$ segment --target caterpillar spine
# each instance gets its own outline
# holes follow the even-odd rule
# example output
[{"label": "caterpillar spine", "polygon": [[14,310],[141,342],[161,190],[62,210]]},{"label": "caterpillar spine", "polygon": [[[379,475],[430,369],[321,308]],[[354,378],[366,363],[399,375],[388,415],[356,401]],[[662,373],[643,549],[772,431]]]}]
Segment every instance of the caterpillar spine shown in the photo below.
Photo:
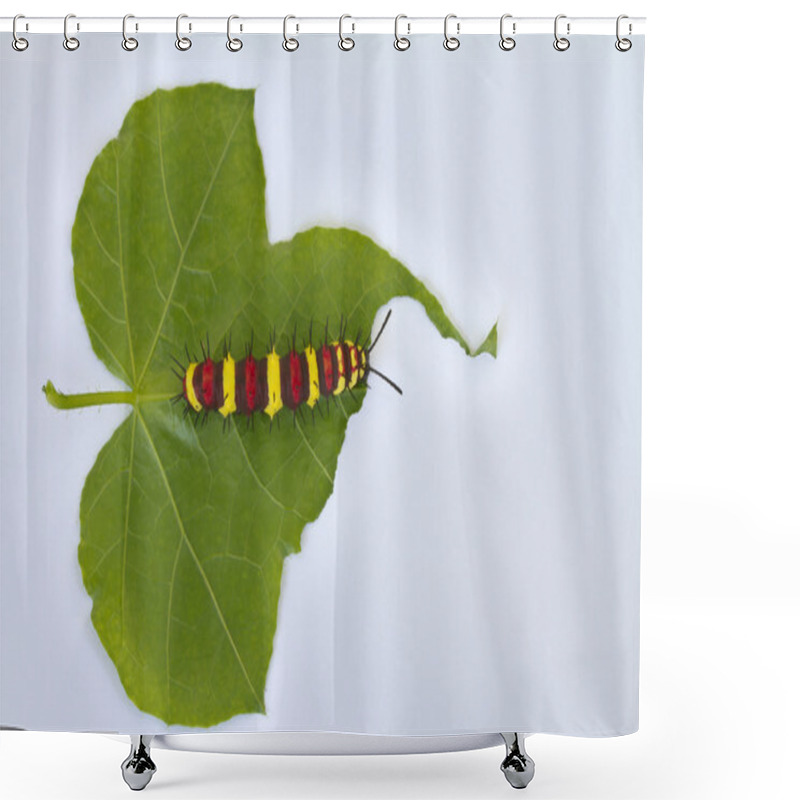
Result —
[{"label": "caterpillar spine", "polygon": [[215,362],[205,348],[203,361],[190,360],[185,368],[181,365],[182,392],[175,399],[184,399],[188,409],[198,412],[218,411],[225,419],[234,413],[249,416],[263,412],[272,419],[283,407],[293,412],[306,405],[313,409],[321,398],[335,397],[366,382],[367,375],[372,371],[402,394],[402,390],[392,381],[370,366],[369,355],[383,331],[390,315],[389,311],[374,342],[368,348],[343,337],[329,343],[325,341],[317,348],[308,345],[299,350],[293,348],[283,355],[279,354],[274,345],[263,358],[255,358],[251,346],[245,358],[235,360],[228,344],[224,358]]}]

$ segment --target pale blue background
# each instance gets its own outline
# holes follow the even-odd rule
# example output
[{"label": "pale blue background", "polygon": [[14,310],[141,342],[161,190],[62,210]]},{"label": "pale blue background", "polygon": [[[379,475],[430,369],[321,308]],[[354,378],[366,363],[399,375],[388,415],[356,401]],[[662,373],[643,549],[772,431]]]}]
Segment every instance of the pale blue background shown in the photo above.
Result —
[{"label": "pale blue background", "polygon": [[84,36],[79,53],[64,52],[60,36],[40,36],[25,54],[2,48],[0,155],[2,190],[0,399],[2,566],[0,577],[0,711],[2,724],[41,729],[158,732],[166,726],[132,706],[92,628],[76,558],[80,490],[97,452],[126,411],[114,407],[61,414],[45,405],[39,388],[49,377],[68,392],[113,388],[114,382],[91,352],[72,288],[70,233],[77,200],[92,159],[117,131],[131,102],[157,88],[209,80],[256,89],[256,122],[266,165],[269,237],[276,242],[314,224],[351,226],[373,237],[426,282],[473,345],[499,320],[499,359],[467,359],[452,342],[441,340],[414,302],[392,301],[393,319],[375,355],[376,365],[404,386],[403,398],[377,384],[348,428],[332,499],[285,567],[279,620],[266,694],[268,716],[242,716],[218,727],[222,730],[330,730],[401,734],[434,734],[513,730],[599,736],[632,732],[638,725],[638,628],[641,340],[641,137],[643,38],[625,55],[614,50],[612,36],[574,36],[568,53],[555,53],[550,36],[525,36],[511,53],[500,52],[496,37],[469,37],[455,54],[443,50],[440,36],[416,37],[410,52],[396,53],[389,38],[361,36],[353,53],[340,53],[333,37],[305,37],[297,54],[284,54],[277,37],[248,37],[243,52],[230,55],[216,36],[197,37],[189,53],[177,53],[171,35],[143,37],[138,51],[125,54],[116,35]]}]

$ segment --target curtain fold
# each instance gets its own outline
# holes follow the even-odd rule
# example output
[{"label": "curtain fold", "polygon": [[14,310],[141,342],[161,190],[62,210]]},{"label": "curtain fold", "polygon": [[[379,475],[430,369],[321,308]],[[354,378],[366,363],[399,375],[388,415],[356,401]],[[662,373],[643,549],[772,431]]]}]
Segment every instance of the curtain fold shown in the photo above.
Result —
[{"label": "curtain fold", "polygon": [[192,731],[333,731],[411,736],[517,731],[603,737],[631,733],[638,728],[641,364],[642,109],[644,37],[622,54],[611,36],[572,36],[569,51],[556,52],[549,36],[524,36],[506,53],[491,36],[469,36],[451,53],[437,36],[420,35],[401,53],[387,36],[360,35],[351,53],[338,50],[335,36],[301,36],[298,52],[286,53],[275,36],[248,36],[240,53],[229,53],[221,36],[196,37],[187,52],[177,52],[172,35],[147,35],[132,54],[119,47],[119,35],[86,34],[78,51],[65,52],[59,36],[37,35],[25,53],[1,49],[0,391],[2,570],[0,574],[0,712],[2,724],[29,729],[153,733]]}]

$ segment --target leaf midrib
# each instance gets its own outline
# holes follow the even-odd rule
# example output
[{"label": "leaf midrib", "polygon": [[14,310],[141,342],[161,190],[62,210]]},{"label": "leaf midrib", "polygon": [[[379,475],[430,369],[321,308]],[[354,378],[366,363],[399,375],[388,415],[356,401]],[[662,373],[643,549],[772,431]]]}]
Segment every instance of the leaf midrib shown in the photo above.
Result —
[{"label": "leaf midrib", "polygon": [[[214,170],[186,241],[182,246],[172,283],[146,360],[133,391],[138,393],[145,378],[157,346],[173,297],[184,262],[186,254],[190,246],[198,225],[227,154],[234,136],[248,107],[244,105],[229,134],[217,164]],[[161,131],[159,125],[159,148],[161,145]]]},{"label": "leaf midrib", "polygon": [[218,618],[239,665],[248,687],[256,700],[257,706],[261,713],[265,713],[265,706],[263,697],[259,697],[251,681],[243,660],[218,601],[216,595],[187,534],[174,495],[161,459],[143,415],[137,406],[135,412],[141,423],[143,431],[147,437],[171,504],[183,542],[192,557],[196,568],[206,588]]}]

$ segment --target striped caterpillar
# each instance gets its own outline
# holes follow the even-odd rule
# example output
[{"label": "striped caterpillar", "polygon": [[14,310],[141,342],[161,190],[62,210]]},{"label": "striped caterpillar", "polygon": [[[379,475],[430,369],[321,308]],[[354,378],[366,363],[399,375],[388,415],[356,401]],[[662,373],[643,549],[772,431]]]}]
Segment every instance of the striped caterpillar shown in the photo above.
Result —
[{"label": "striped caterpillar", "polygon": [[174,372],[182,381],[182,391],[173,398],[173,402],[186,401],[185,413],[218,411],[226,420],[233,414],[251,415],[262,411],[272,419],[283,407],[295,413],[304,403],[313,410],[320,399],[338,395],[365,382],[370,372],[379,376],[402,395],[402,390],[390,379],[371,366],[369,358],[391,315],[390,309],[373,343],[367,346],[344,338],[344,324],[338,340],[328,343],[327,328],[324,342],[317,349],[311,346],[311,330],[309,330],[309,344],[299,351],[294,347],[282,357],[277,353],[274,343],[264,358],[254,358],[252,341],[245,357],[239,360],[234,359],[227,344],[224,359],[215,362],[202,344],[203,361],[194,361],[186,351],[188,363],[185,367],[175,358],[181,372]]}]

